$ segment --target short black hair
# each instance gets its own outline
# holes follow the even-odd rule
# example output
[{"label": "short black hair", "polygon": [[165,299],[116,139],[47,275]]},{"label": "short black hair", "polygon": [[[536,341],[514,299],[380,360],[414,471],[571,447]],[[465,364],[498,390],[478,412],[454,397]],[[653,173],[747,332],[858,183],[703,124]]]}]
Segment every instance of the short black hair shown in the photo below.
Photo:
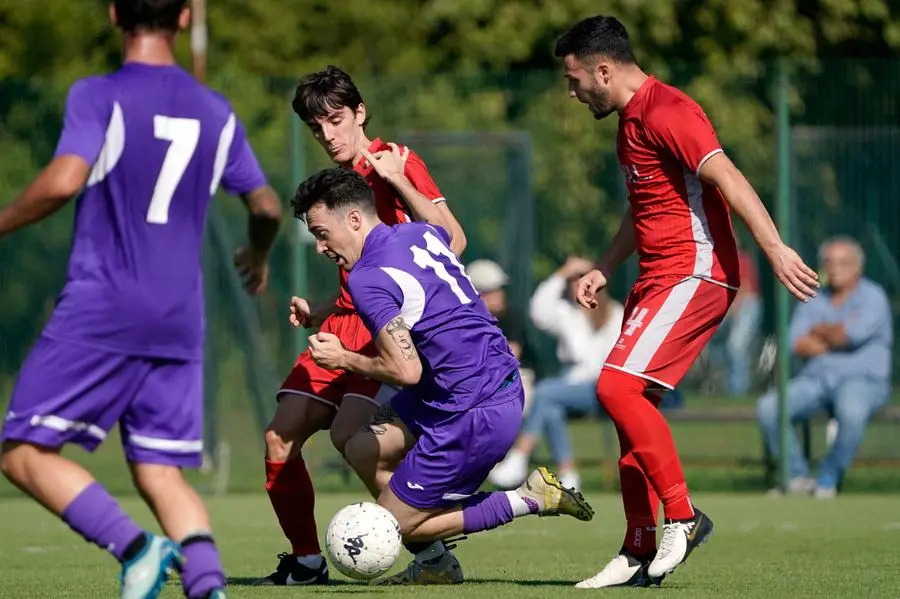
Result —
[{"label": "short black hair", "polygon": [[306,214],[316,203],[323,202],[329,211],[344,208],[357,207],[371,214],[376,214],[374,192],[363,177],[352,169],[337,167],[320,171],[301,182],[296,191],[292,203],[295,217],[301,220],[305,220]]},{"label": "short black hair", "polygon": [[[296,89],[292,104],[293,111],[308,125],[313,125],[316,118],[323,118],[333,111],[347,107],[354,111],[364,102],[359,90],[348,73],[335,65],[329,65],[324,69],[304,76],[300,81]],[[367,109],[367,115],[363,126],[367,125],[369,120],[369,114]]]},{"label": "short black hair", "polygon": [[558,58],[562,58],[568,55],[574,55],[577,59],[582,60],[593,55],[605,56],[621,64],[635,64],[635,58],[626,28],[619,20],[611,16],[598,15],[581,20],[570,27],[557,41],[554,54]]},{"label": "short black hair", "polygon": [[187,0],[114,0],[114,4],[118,26],[125,31],[132,33],[139,30],[178,32],[180,14],[186,8]]}]

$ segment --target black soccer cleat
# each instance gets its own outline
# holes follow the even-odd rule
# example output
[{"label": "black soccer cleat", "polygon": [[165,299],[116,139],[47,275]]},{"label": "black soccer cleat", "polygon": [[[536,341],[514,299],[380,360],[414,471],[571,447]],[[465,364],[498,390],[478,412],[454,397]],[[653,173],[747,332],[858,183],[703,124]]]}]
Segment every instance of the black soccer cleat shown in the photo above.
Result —
[{"label": "black soccer cleat", "polygon": [[298,562],[296,556],[286,553],[282,553],[277,555],[279,562],[276,571],[265,577],[255,581],[253,586],[294,586],[327,585],[329,581],[329,575],[327,563],[323,555],[319,567],[311,568]]}]

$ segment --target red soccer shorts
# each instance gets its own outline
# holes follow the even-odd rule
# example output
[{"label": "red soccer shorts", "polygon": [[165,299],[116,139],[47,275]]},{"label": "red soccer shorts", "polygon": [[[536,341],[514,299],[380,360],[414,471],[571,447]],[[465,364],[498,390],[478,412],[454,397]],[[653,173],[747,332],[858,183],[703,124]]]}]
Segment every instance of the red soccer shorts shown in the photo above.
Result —
[{"label": "red soccer shorts", "polygon": [[607,358],[605,366],[639,376],[670,389],[675,387],[690,368],[725,316],[736,294],[735,290],[696,277],[686,278],[664,277],[637,279],[626,301],[625,316],[620,337]]},{"label": "red soccer shorts", "polygon": [[[343,370],[329,370],[316,365],[307,349],[297,359],[291,371],[281,386],[278,394],[298,394],[339,407],[345,396],[352,396],[375,402],[376,395],[381,387],[381,382]],[[320,331],[335,334],[349,350],[367,355],[376,355],[375,343],[357,313],[339,313],[330,315],[322,324]]]}]

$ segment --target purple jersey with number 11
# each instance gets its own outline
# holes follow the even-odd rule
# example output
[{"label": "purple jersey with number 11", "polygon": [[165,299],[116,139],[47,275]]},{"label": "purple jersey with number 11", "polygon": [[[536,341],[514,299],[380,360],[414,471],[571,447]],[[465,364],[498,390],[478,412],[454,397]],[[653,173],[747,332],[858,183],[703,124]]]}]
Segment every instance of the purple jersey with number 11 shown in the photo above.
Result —
[{"label": "purple jersey with number 11", "polygon": [[448,247],[450,239],[445,229],[424,223],[409,223],[389,227],[383,224],[376,226],[366,239],[360,259],[350,272],[349,289],[355,306],[374,337],[394,318],[401,315],[411,330],[411,336],[423,363],[421,382],[410,389],[427,405],[450,413],[468,410],[491,397],[517,368],[518,364],[495,320],[481,300],[455,254]]},{"label": "purple jersey with number 11", "polygon": [[55,156],[76,155],[94,167],[78,203],[67,282],[44,334],[47,338],[78,342],[129,355],[176,359],[202,358],[203,328],[203,287],[200,267],[203,232],[208,203],[220,184],[231,194],[244,194],[267,184],[245,136],[243,128],[224,97],[209,90],[178,66],[157,66],[131,62],[110,75],[85,78],[73,84],[67,100],[63,130]]}]

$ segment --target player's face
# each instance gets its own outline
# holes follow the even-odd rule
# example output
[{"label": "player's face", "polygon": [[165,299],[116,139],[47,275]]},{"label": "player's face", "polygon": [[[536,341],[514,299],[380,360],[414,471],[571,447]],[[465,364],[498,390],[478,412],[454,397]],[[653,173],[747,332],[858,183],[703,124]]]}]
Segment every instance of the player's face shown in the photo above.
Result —
[{"label": "player's face", "polygon": [[312,206],[306,216],[307,227],[316,240],[316,251],[335,261],[344,270],[350,271],[358,260],[364,240],[361,230],[362,226],[362,217],[358,209],[354,208],[331,211],[321,202]]},{"label": "player's face", "polygon": [[838,291],[852,287],[861,276],[861,269],[860,259],[853,247],[843,243],[832,243],[826,249],[823,256],[823,265],[829,286]]},{"label": "player's face", "polygon": [[364,105],[360,105],[355,111],[347,107],[333,110],[324,117],[318,117],[310,127],[312,134],[335,163],[343,165],[351,164],[364,145],[365,137],[363,127],[366,114]]},{"label": "player's face", "polygon": [[615,110],[608,87],[609,79],[608,66],[598,61],[581,61],[573,55],[567,55],[564,60],[564,75],[568,82],[570,96],[587,105],[595,119],[599,120],[606,117]]}]

